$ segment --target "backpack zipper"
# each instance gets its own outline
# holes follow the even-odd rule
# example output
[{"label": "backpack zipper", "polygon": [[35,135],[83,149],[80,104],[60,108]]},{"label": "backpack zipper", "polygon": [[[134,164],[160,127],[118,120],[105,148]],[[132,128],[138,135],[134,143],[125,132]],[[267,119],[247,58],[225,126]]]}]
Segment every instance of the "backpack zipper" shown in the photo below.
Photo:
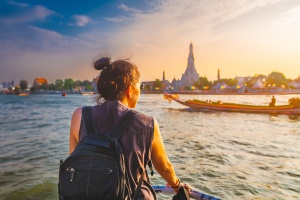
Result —
[{"label": "backpack zipper", "polygon": [[71,173],[70,180],[70,182],[73,182],[74,177],[75,169],[71,167],[67,167],[66,169],[65,167],[65,171],[69,173]]},{"label": "backpack zipper", "polygon": [[[76,171],[79,172],[77,171],[86,172],[106,172],[106,174],[112,174],[113,172],[113,170],[108,168],[104,169],[94,169],[90,170],[92,169],[77,168]],[[73,182],[74,179],[75,169],[71,167],[67,167],[66,166],[65,171],[71,174],[70,178],[70,182]]]}]

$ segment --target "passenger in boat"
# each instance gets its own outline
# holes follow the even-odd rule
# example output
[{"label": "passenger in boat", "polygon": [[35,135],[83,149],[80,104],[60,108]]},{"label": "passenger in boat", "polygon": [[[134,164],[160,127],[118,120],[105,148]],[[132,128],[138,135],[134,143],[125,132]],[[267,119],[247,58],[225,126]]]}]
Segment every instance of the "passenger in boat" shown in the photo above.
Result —
[{"label": "passenger in boat", "polygon": [[[99,95],[97,99],[97,105],[92,107],[92,113],[98,133],[107,133],[125,113],[129,109],[135,108],[140,96],[140,74],[137,66],[127,59],[119,59],[112,62],[110,57],[102,57],[94,62],[94,68],[101,71],[97,85]],[[135,120],[125,133],[118,140],[122,147],[124,153],[129,180],[132,191],[137,187],[139,178],[148,162],[151,159],[156,170],[173,190],[177,193],[182,186],[189,191],[190,187],[186,184],[182,183],[177,177],[174,169],[165,151],[164,145],[157,121],[152,117],[139,112]],[[69,153],[71,154],[80,141],[87,135],[84,126],[84,120],[82,120],[82,107],[79,107],[73,112],[70,129],[70,138]],[[155,193],[150,184],[148,176],[144,176],[139,194],[138,199],[157,199]]]},{"label": "passenger in boat", "polygon": [[269,106],[275,106],[276,100],[276,99],[273,95],[271,101],[269,104]]}]

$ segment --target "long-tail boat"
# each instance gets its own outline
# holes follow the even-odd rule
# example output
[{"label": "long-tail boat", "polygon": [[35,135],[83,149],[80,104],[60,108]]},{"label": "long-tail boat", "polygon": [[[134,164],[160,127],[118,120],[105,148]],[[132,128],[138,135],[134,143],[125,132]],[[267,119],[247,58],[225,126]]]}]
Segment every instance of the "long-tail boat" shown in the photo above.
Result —
[{"label": "long-tail boat", "polygon": [[173,100],[181,104],[189,107],[195,110],[202,111],[217,111],[232,112],[255,113],[276,114],[299,115],[300,115],[300,99],[298,98],[293,98],[289,99],[289,104],[285,105],[271,106],[245,105],[247,104],[224,103],[220,101],[214,102],[210,101],[190,100],[184,101],[180,99],[178,95],[165,93],[164,98],[168,100],[170,102]]}]

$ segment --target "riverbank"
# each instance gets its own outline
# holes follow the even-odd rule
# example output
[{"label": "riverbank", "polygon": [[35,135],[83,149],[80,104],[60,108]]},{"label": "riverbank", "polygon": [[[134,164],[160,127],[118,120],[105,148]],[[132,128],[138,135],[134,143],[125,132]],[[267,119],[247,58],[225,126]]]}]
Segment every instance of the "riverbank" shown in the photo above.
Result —
[{"label": "riverbank", "polygon": [[269,91],[271,92],[259,91],[241,92],[220,91],[204,91],[198,90],[200,91],[172,91],[168,90],[162,91],[143,91],[140,93],[145,94],[164,94],[164,93],[190,95],[279,95],[296,94],[294,95],[300,94],[300,89],[294,89],[296,90],[278,91]]},{"label": "riverbank", "polygon": [[63,95],[63,94],[67,95],[71,94],[71,95],[75,94],[76,95],[94,95],[94,93],[92,92],[70,92],[54,91],[47,91],[43,92],[20,92],[16,93],[10,92],[0,92],[0,95],[17,95],[21,96],[18,94],[26,94],[24,93],[28,94],[25,96],[32,95]]},{"label": "riverbank", "polygon": [[192,91],[174,91],[168,92],[172,94],[177,94],[200,95],[279,95],[296,94],[294,95],[300,94],[300,90],[292,90],[290,91],[272,92],[210,92]]},{"label": "riverbank", "polygon": [[[231,92],[225,91],[227,92],[221,91],[173,91],[168,90],[162,91],[163,90],[157,91],[141,91],[141,94],[161,94],[168,93],[172,94],[191,95],[287,95],[289,94],[300,95],[300,89],[294,89],[296,90],[280,91],[260,92],[261,91],[249,92]],[[55,94],[62,95],[62,92],[54,91],[45,92],[31,92],[27,94],[33,95],[40,94],[38,95],[45,94]],[[71,94],[84,95],[95,95],[96,93],[93,94],[90,92],[83,93],[79,92],[66,92],[67,95]],[[1,94],[5,95],[5,94],[9,95],[16,94],[14,93],[1,93],[0,91],[0,96]]]}]

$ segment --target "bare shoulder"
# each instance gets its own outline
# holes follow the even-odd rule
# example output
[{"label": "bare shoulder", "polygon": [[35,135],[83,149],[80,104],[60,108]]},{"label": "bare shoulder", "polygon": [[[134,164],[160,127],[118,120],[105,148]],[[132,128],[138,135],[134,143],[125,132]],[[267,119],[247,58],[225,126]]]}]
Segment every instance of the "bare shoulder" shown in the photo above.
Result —
[{"label": "bare shoulder", "polygon": [[73,115],[79,115],[80,114],[81,116],[82,111],[82,107],[79,107],[75,109],[73,113]]},{"label": "bare shoulder", "polygon": [[158,126],[158,124],[157,120],[153,117],[154,127],[157,126]]},{"label": "bare shoulder", "polygon": [[72,120],[76,120],[77,121],[81,119],[82,113],[82,107],[79,107],[75,109],[72,115]]}]

